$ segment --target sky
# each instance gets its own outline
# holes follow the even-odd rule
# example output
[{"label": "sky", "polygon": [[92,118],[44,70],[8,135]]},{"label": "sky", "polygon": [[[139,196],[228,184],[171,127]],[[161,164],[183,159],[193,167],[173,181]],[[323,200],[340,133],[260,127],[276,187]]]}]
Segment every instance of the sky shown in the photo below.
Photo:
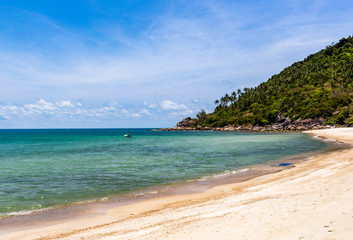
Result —
[{"label": "sky", "polygon": [[194,117],[202,108],[211,113],[215,109],[214,101],[227,93],[247,87],[255,87],[286,67],[353,33],[353,6],[350,1],[316,0],[311,1],[303,0],[242,1],[238,0],[90,0],[0,0],[0,128],[142,128],[173,127],[179,121],[188,116]]}]

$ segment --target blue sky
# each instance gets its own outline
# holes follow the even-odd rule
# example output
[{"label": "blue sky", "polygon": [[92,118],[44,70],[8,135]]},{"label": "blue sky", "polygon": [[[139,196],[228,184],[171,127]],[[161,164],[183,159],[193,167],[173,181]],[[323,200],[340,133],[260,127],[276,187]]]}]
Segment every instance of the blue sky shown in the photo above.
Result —
[{"label": "blue sky", "polygon": [[254,87],[293,63],[300,60],[334,42],[353,34],[353,6],[350,1],[303,1],[281,1],[171,0],[140,1],[134,0],[74,0],[70,1],[0,0],[0,128],[66,128],[91,127],[171,127],[184,117],[193,116],[202,108],[209,112],[214,110],[214,100],[239,88]]}]

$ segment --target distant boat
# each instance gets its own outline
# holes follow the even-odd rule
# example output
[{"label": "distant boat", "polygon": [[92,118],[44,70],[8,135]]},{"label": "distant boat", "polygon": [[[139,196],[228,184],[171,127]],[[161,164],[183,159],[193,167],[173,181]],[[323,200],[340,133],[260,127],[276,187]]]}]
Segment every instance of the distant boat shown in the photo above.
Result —
[{"label": "distant boat", "polygon": [[129,132],[128,134],[124,134],[124,137],[131,138],[131,136]]}]

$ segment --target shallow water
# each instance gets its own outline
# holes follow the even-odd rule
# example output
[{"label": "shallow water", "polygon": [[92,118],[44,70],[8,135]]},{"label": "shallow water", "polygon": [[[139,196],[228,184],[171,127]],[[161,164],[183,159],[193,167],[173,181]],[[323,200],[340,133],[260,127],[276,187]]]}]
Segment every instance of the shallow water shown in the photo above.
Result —
[{"label": "shallow water", "polygon": [[[263,164],[273,160],[297,154],[321,150],[328,147],[327,143],[315,140],[302,133],[250,133],[228,132],[169,132],[149,131],[149,129],[63,129],[59,130],[0,130],[0,215],[15,214],[64,204],[98,199],[152,186],[177,182],[193,179],[243,168],[252,165]],[[122,135],[131,132],[132,138],[126,138]]]}]

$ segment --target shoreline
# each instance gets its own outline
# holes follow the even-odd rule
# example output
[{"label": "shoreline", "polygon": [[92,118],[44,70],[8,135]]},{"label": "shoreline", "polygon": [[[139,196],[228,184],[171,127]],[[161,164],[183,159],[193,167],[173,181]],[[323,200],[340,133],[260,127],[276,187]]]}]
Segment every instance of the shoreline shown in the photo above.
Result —
[{"label": "shoreline", "polygon": [[[0,236],[3,229],[26,229],[34,225],[39,225],[45,222],[59,222],[69,220],[70,218],[85,217],[85,212],[89,209],[93,208],[100,212],[110,208],[123,206],[163,197],[169,197],[177,195],[184,195],[194,193],[199,193],[221,185],[243,182],[257,177],[278,172],[295,166],[295,165],[319,155],[334,151],[347,149],[346,145],[338,142],[334,142],[324,139],[320,140],[328,144],[328,148],[311,152],[292,155],[271,160],[262,164],[248,165],[205,176],[187,179],[179,181],[157,185],[122,193],[111,195],[97,199],[88,200],[59,205],[42,209],[26,210],[10,213],[6,215],[0,216]],[[282,163],[290,163],[293,165],[287,166],[273,166]]]},{"label": "shoreline", "polygon": [[[352,149],[346,149],[338,152],[331,152],[316,156],[309,161],[305,161],[299,164],[294,168],[287,168],[286,170],[270,174],[258,176],[242,182],[234,183],[225,183],[214,186],[202,192],[164,196],[144,200],[144,201],[107,209],[104,211],[97,209],[86,209],[84,215],[57,223],[50,223],[43,226],[32,226],[25,230],[21,231],[13,231],[5,233],[1,238],[10,239],[21,239],[21,236],[26,236],[26,239],[34,239],[43,236],[43,239],[78,239],[81,237],[91,237],[94,239],[100,239],[104,237],[97,232],[105,231],[107,237],[111,235],[116,236],[112,239],[126,238],[130,236],[134,239],[144,239],[141,230],[136,229],[129,231],[128,235],[122,235],[120,223],[125,224],[128,228],[128,222],[134,221],[138,226],[146,226],[142,229],[149,229],[149,236],[156,236],[157,232],[139,222],[146,218],[157,217],[164,219],[174,217],[164,213],[177,210],[183,212],[182,216],[189,216],[193,211],[194,207],[207,206],[212,210],[216,206],[229,214],[229,209],[220,207],[216,202],[223,201],[228,198],[237,198],[248,193],[250,187],[258,187],[265,183],[270,184],[281,179],[281,176],[286,176],[294,172],[294,176],[300,174],[299,170],[315,163],[317,163],[317,159],[324,158],[329,155],[335,154],[339,155],[348,151],[352,151]],[[175,237],[179,232],[172,231],[167,237]],[[348,138],[343,141],[353,144],[353,137]],[[248,196],[249,200],[257,202],[253,197]],[[247,205],[241,204],[237,208],[241,209]],[[325,135],[332,139],[337,135]],[[172,226],[173,222],[169,222],[168,227]],[[157,219],[160,225],[164,225]],[[207,232],[207,225],[204,230]],[[332,130],[337,132],[337,128]],[[190,227],[190,225],[185,225],[185,227]],[[313,134],[312,130],[308,133]],[[232,239],[230,238],[221,238],[222,239]],[[331,130],[322,130],[326,132]],[[201,215],[204,213],[201,209]],[[147,225],[152,223],[149,221]]]},{"label": "shoreline", "polygon": [[[327,143],[330,147],[320,150],[316,150],[312,152],[300,153],[270,160],[261,164],[251,165],[246,165],[239,167],[208,175],[181,180],[174,182],[166,183],[120,193],[103,196],[101,198],[84,200],[70,203],[63,203],[58,205],[40,209],[26,210],[8,213],[0,215],[0,236],[3,228],[11,228],[11,225],[16,225],[16,228],[23,225],[26,226],[43,222],[43,221],[64,220],[79,216],[87,209],[94,207],[103,208],[105,209],[112,206],[121,206],[156,198],[176,195],[202,192],[219,185],[241,182],[260,176],[281,171],[287,168],[294,167],[295,164],[306,161],[314,156],[339,149],[348,148],[344,144],[336,143],[330,141],[322,140]],[[284,162],[291,162],[292,166],[270,166],[277,165]],[[270,132],[276,134],[280,132]]]}]

